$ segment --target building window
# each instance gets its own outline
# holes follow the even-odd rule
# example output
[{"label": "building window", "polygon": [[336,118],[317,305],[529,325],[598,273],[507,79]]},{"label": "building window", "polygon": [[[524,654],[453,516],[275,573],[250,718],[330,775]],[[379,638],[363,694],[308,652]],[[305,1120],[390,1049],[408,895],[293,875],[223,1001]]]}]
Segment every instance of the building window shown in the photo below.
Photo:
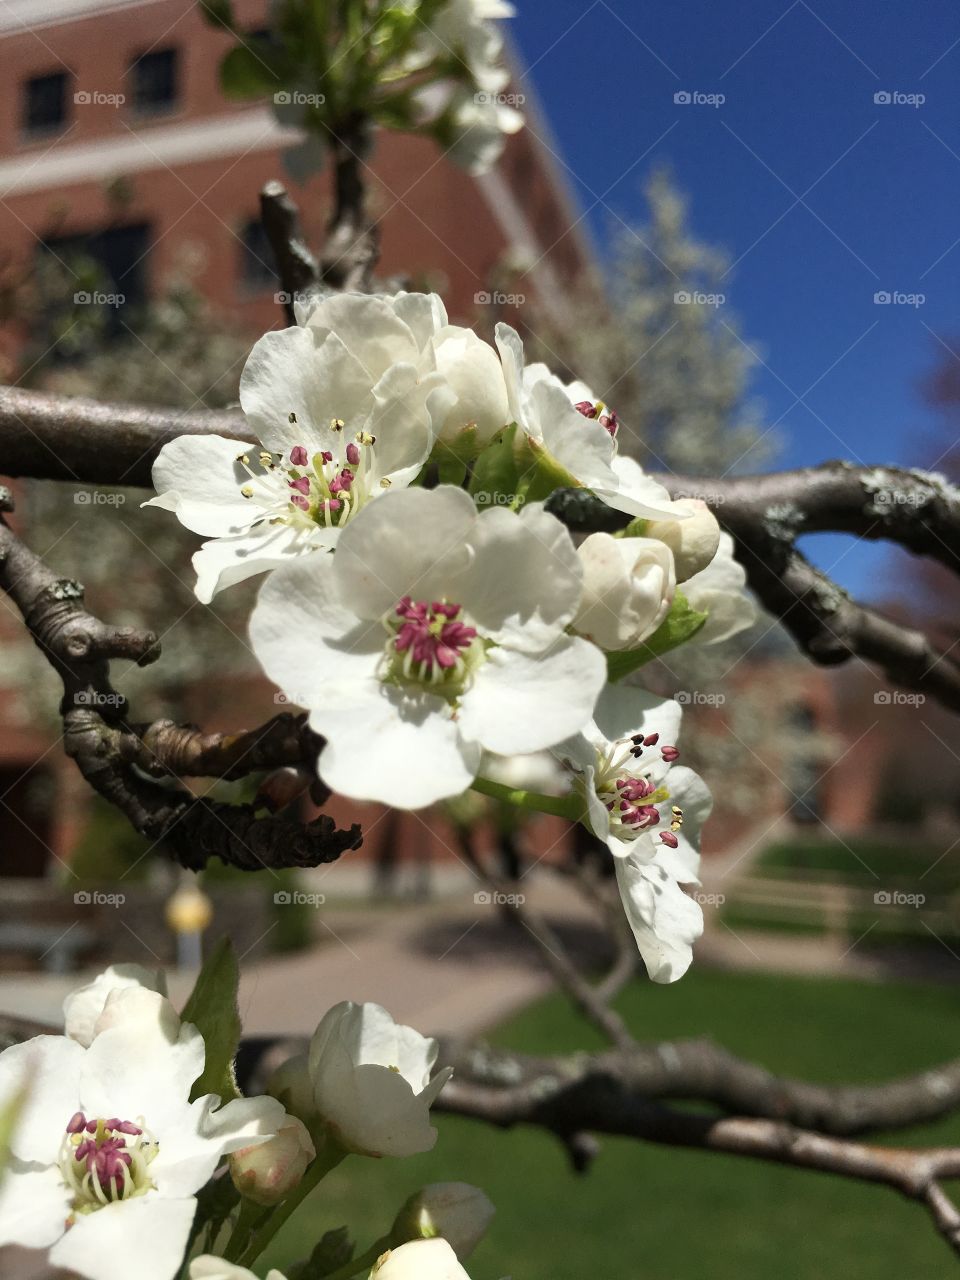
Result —
[{"label": "building window", "polygon": [[62,129],[66,120],[67,72],[58,72],[30,78],[24,83],[23,122],[24,131],[29,134],[53,133]]},{"label": "building window", "polygon": [[132,65],[131,72],[133,84],[133,106],[136,111],[143,114],[157,114],[173,110],[177,104],[178,90],[178,50],[172,49],[152,50],[137,58]]},{"label": "building window", "polygon": [[[50,267],[52,259],[54,277],[61,280],[61,285],[45,307],[44,319],[52,334],[56,333],[62,308],[63,284],[73,290],[73,317],[85,322],[77,330],[78,343],[59,342],[52,358],[64,361],[81,359],[106,337],[121,337],[135,330],[148,298],[148,260],[153,234],[149,223],[109,226],[93,233],[46,237],[38,246],[39,265]],[[99,315],[100,325],[87,326],[86,322],[94,314]]]},{"label": "building window", "polygon": [[239,276],[240,283],[245,290],[251,292],[259,292],[275,288],[278,279],[274,263],[274,255],[261,220],[256,218],[247,222],[241,231],[241,258]]}]

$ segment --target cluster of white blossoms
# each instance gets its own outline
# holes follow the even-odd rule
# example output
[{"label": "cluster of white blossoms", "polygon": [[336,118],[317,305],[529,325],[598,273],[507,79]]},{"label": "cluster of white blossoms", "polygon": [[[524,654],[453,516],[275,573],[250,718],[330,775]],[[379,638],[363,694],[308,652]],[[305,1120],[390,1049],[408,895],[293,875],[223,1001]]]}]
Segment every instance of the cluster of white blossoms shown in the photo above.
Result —
[{"label": "cluster of white blossoms", "polygon": [[419,122],[434,133],[453,159],[474,176],[486,172],[495,164],[503,149],[506,136],[520,131],[525,120],[505,92],[512,77],[503,60],[503,38],[497,22],[514,17],[514,6],[505,0],[447,0],[438,7],[429,0],[401,0],[400,4],[418,24],[412,46],[402,60],[403,71],[414,74],[431,70],[429,82],[414,91],[413,98]]},{"label": "cluster of white blossoms", "polygon": [[[208,539],[195,556],[200,600],[239,580],[269,570],[250,623],[252,647],[267,674],[325,740],[318,767],[327,786],[346,796],[415,810],[484,785],[483,761],[548,751],[567,763],[571,783],[570,816],[586,822],[613,852],[628,914],[652,977],[667,982],[683,973],[701,923],[699,907],[677,887],[697,881],[697,835],[708,805],[707,789],[689,770],[675,768],[680,707],[610,683],[679,643],[723,641],[753,622],[754,613],[732,545],[703,501],[676,499],[619,448],[618,414],[581,383],[564,384],[542,364],[526,364],[519,334],[500,323],[492,346],[469,329],[451,325],[437,296],[401,293],[391,296],[334,294],[298,311],[298,325],[260,339],[241,376],[241,403],[251,430],[246,444],[216,436],[178,438],[163,449],[154,467],[158,504]],[[557,489],[580,490],[630,518],[624,531],[576,540],[546,504]]]},{"label": "cluster of white blossoms", "polygon": [[[379,1005],[340,1003],[322,1017],[305,1058],[284,1064],[270,1084],[270,1095],[240,1098],[230,1076],[230,1101],[197,1090],[212,1049],[196,1026],[181,1018],[152,973],[131,965],[112,968],[64,1001],[65,1034],[40,1036],[0,1053],[0,1100],[16,1104],[8,1161],[0,1171],[0,1243],[43,1252],[50,1266],[92,1280],[174,1280],[190,1256],[190,1280],[245,1280],[254,1261],[293,1206],[347,1155],[402,1156],[428,1151],[437,1139],[428,1111],[451,1073],[449,1068],[434,1073],[438,1044],[393,1020]],[[426,1187],[401,1208],[389,1232],[357,1259],[355,1270],[387,1280],[462,1280],[466,1275],[457,1259],[469,1255],[490,1223],[494,1208],[479,1189],[453,1182]],[[235,1188],[234,1203],[213,1212],[200,1194],[215,1177],[229,1188],[228,1172]],[[200,1251],[203,1240],[222,1243],[224,1257]],[[246,1204],[261,1234],[251,1242]],[[211,1005],[212,1027],[223,1026],[222,1010]],[[271,1229],[271,1213],[283,1205]]]}]

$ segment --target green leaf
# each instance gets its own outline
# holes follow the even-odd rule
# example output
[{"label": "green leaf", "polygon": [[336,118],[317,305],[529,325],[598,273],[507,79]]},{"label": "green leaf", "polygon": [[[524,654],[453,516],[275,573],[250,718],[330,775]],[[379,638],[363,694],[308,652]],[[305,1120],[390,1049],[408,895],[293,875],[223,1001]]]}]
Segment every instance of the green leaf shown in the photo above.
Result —
[{"label": "green leaf", "polygon": [[670,611],[660,626],[643,645],[634,650],[607,653],[608,679],[612,682],[619,681],[639,667],[687,641],[700,630],[707,620],[707,613],[693,609],[681,592],[677,591]]},{"label": "green leaf", "polygon": [[191,1100],[208,1093],[214,1093],[227,1100],[241,1096],[234,1075],[233,1064],[241,1032],[237,1001],[239,973],[236,957],[230,940],[225,938],[220,941],[204,963],[192,992],[181,1014],[182,1021],[193,1023],[203,1035],[206,1053],[204,1071],[193,1086]]},{"label": "green leaf", "polygon": [[565,468],[544,445],[524,434],[516,450],[521,477],[519,488],[524,502],[546,501],[557,489],[582,488],[582,483]]},{"label": "green leaf", "polygon": [[244,99],[275,93],[283,83],[276,50],[266,40],[257,40],[236,46],[227,53],[220,64],[220,81],[223,91],[228,97]]},{"label": "green leaf", "polygon": [[200,0],[200,7],[203,15],[208,24],[215,28],[231,31],[235,30],[233,10],[231,0]]},{"label": "green leaf", "polygon": [[516,500],[520,479],[514,448],[514,443],[518,427],[513,424],[500,433],[480,454],[475,463],[468,491],[474,498],[478,507],[497,505],[511,506]]},{"label": "green leaf", "polygon": [[630,521],[628,525],[614,533],[613,536],[619,538],[629,538],[642,537],[646,536],[646,531],[650,522],[646,519],[641,517],[636,517]]}]

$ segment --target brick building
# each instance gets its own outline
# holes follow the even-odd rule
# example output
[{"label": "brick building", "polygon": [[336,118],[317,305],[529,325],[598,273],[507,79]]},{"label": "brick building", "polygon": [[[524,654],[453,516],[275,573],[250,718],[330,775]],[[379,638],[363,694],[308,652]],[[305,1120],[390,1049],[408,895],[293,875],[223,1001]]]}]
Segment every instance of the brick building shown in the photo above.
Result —
[{"label": "brick building", "polygon": [[[278,125],[267,103],[236,104],[219,89],[218,64],[233,38],[206,25],[196,0],[6,0],[0,9],[0,270],[25,276],[46,252],[68,261],[77,248],[97,263],[106,285],[128,306],[161,295],[187,254],[194,267],[192,283],[231,324],[253,338],[282,322],[270,255],[259,224],[257,195],[266,181],[283,175],[282,152],[298,135]],[[371,210],[381,223],[383,276],[401,273],[443,294],[453,318],[481,317],[490,329],[496,316],[476,303],[477,296],[496,291],[505,260],[530,266],[518,288],[541,297],[557,315],[563,307],[564,283],[590,267],[591,253],[546,125],[526,89],[528,128],[511,138],[498,169],[476,180],[457,168],[428,140],[381,134],[368,170]],[[8,713],[14,701],[4,693],[3,628],[15,624],[0,614],[0,860],[7,875],[35,872],[70,854],[82,816],[82,795],[55,738]],[[320,173],[302,187],[291,185],[309,243],[320,245],[329,207],[328,174]],[[15,319],[0,336],[1,377],[14,379],[25,335]],[[267,25],[268,0],[235,0],[236,19],[252,32]],[[421,823],[410,834],[423,841]]]}]

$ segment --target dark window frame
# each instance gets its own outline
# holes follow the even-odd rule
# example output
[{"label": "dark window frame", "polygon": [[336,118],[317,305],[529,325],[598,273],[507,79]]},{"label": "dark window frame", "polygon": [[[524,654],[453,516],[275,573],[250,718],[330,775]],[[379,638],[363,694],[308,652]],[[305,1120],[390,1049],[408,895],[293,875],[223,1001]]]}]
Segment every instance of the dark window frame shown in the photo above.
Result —
[{"label": "dark window frame", "polygon": [[[24,77],[21,81],[21,98],[20,131],[22,136],[29,140],[51,137],[63,132],[67,128],[69,121],[69,96],[72,74],[69,70],[61,68],[56,70],[44,72]],[[32,109],[36,106],[33,96],[33,87],[45,83],[58,82],[60,91],[60,112],[56,119],[37,121],[31,118],[34,113]]]},{"label": "dark window frame", "polygon": [[[181,48],[175,44],[160,49],[150,48],[132,57],[129,64],[127,78],[130,89],[130,106],[134,115],[141,118],[150,118],[171,115],[182,109],[182,71]],[[158,59],[169,59],[169,96],[159,97],[144,97],[143,90],[146,86],[140,79],[143,67],[152,61],[156,66]],[[158,81],[163,78],[163,72],[155,73]]]}]

